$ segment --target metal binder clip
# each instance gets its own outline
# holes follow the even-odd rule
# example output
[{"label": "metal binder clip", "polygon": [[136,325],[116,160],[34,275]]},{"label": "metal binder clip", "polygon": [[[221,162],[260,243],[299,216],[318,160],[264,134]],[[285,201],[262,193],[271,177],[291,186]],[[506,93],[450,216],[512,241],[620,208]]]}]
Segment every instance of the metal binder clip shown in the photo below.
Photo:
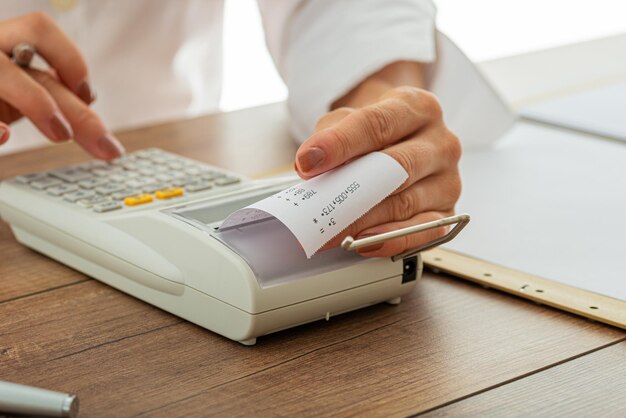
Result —
[{"label": "metal binder clip", "polygon": [[440,227],[456,224],[447,234],[443,236],[428,242],[416,248],[411,249],[401,254],[392,257],[393,262],[448,242],[458,235],[461,231],[470,221],[470,215],[466,214],[461,214],[434,221],[408,227],[356,240],[352,236],[348,236],[341,242],[341,247],[348,251],[355,250],[388,241],[388,240],[413,234]]}]

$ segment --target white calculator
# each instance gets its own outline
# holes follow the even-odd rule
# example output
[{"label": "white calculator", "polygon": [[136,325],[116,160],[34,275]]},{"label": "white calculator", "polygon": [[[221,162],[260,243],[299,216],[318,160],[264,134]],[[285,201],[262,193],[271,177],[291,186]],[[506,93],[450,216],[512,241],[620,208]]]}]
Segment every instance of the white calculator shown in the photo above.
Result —
[{"label": "white calculator", "polygon": [[420,254],[412,254],[403,258],[366,258],[339,248],[323,252],[309,259],[305,256],[294,237],[286,228],[275,228],[276,219],[271,219],[254,226],[256,232],[252,237],[244,236],[239,228],[223,232],[219,230],[220,223],[232,212],[278,192],[299,181],[295,176],[262,180],[251,180],[237,174],[157,149],[146,149],[129,154],[111,163],[96,161],[16,177],[0,183],[0,214],[10,225],[19,242],[113,287],[224,336],[247,345],[255,344],[257,337],[298,325],[385,301],[395,304],[416,285],[422,270]]}]

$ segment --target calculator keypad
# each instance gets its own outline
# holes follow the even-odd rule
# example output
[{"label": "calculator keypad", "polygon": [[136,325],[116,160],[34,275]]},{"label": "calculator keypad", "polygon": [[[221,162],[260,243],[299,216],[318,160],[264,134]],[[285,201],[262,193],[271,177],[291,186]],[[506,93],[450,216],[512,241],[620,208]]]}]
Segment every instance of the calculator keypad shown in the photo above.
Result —
[{"label": "calculator keypad", "polygon": [[178,198],[188,193],[197,193],[226,187],[242,182],[239,177],[158,149],[152,148],[135,152],[108,163],[101,161],[91,161],[74,166],[52,170],[46,173],[36,173],[15,177],[16,182],[44,192],[49,195],[91,210],[98,213],[110,212],[128,207],[153,204],[157,202]]}]

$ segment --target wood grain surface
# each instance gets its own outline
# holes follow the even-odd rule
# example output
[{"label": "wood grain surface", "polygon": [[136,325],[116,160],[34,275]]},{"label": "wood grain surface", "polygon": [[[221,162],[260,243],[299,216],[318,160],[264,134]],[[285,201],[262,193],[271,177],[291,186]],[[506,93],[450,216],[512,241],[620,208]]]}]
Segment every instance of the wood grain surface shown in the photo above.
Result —
[{"label": "wood grain surface", "polygon": [[423,415],[429,417],[478,416],[519,417],[523,416],[542,417],[589,417],[593,416],[612,417],[626,417],[626,343],[622,342],[617,344],[525,378]]},{"label": "wood grain surface", "polygon": [[[241,346],[126,295],[19,245],[4,222],[0,225],[0,378],[77,394],[81,403],[81,416],[231,416],[340,415],[407,416],[447,405],[464,405],[459,401],[532,375],[539,376],[585,359],[587,352],[597,356],[626,337],[621,330],[442,275],[426,274],[421,284],[398,306],[379,305],[261,338],[255,347]],[[285,105],[277,104],[224,115],[216,115],[125,132],[120,135],[129,150],[156,146],[253,176],[291,163],[296,147],[287,134]],[[62,145],[0,158],[1,176],[6,177],[82,161],[89,158],[74,145]],[[623,385],[626,377],[614,372],[615,379]],[[586,397],[583,385],[577,396]]]},{"label": "wood grain surface", "polygon": [[402,416],[432,408],[623,339],[623,332],[450,278],[428,275],[413,294],[397,307],[381,305],[265,337],[253,349],[236,344],[92,280],[0,304],[0,374],[4,379],[78,393],[85,416],[128,415],[190,416],[256,414],[263,415],[357,415],[366,414]]}]

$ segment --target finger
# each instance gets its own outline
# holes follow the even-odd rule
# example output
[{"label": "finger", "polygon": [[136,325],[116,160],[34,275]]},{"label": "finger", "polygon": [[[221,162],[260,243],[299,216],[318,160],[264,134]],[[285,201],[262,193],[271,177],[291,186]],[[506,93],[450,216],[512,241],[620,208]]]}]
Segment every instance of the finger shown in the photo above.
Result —
[{"label": "finger", "polygon": [[7,124],[11,124],[16,121],[23,117],[22,113],[14,107],[5,101],[0,98],[0,121],[1,121]]},{"label": "finger", "polygon": [[8,140],[10,136],[10,129],[8,125],[2,122],[0,122],[0,145],[1,145],[8,141]]},{"label": "finger", "polygon": [[0,53],[0,98],[31,120],[45,136],[56,142],[64,141],[70,139],[73,135],[72,129],[60,110],[52,96],[39,84],[30,77],[21,69],[12,63],[8,57]]},{"label": "finger", "polygon": [[[355,110],[353,108],[342,107],[327,113],[318,120],[315,130],[317,131],[331,127],[350,114]],[[300,172],[297,162],[294,162],[294,169],[299,176],[304,179],[310,178],[310,176],[307,176]]]},{"label": "finger", "polygon": [[447,172],[429,177],[396,194],[390,196],[377,205],[322,247],[323,251],[340,245],[344,238],[349,235],[353,237],[361,237],[362,232],[374,227],[396,221],[402,221],[413,218],[416,214],[433,211],[452,212],[461,191],[461,183],[457,172]]},{"label": "finger", "polygon": [[308,176],[314,176],[338,166],[355,157],[387,147],[430,123],[433,119],[441,117],[441,108],[433,95],[425,91],[417,89],[405,89],[376,103],[357,110],[344,118],[335,125],[315,133],[301,146],[296,157],[299,170]]},{"label": "finger", "polygon": [[341,107],[327,113],[318,120],[315,130],[318,131],[328,128],[336,124],[347,116],[354,112],[356,110],[351,108],[345,107]]},{"label": "finger", "polygon": [[28,71],[31,76],[47,89],[54,98],[71,125],[75,133],[74,138],[84,149],[97,158],[108,160],[116,158],[120,156],[124,153],[124,149],[117,139],[108,131],[100,118],[84,103],[80,100],[65,87],[48,74],[40,71],[29,69]]},{"label": "finger", "polygon": [[451,174],[451,179],[458,179],[458,162],[461,156],[461,147],[459,139],[442,125],[441,127],[434,127],[423,131],[414,137],[391,146],[382,151],[390,156],[398,162],[408,174],[408,179],[393,193],[398,193],[415,183],[436,173],[447,172]]},{"label": "finger", "polygon": [[[369,257],[387,257],[397,255],[414,248],[418,247],[443,236],[447,233],[449,227],[441,227],[397,238],[359,250],[359,254]],[[392,231],[427,222],[438,220],[448,216],[452,216],[452,212],[435,212],[429,212],[421,213],[405,221],[392,222],[372,228],[363,232],[361,237],[370,236]]]},{"label": "finger", "polygon": [[95,99],[95,95],[88,81],[88,72],[86,62],[78,48],[47,14],[40,11],[0,22],[0,31],[3,35],[0,39],[0,49],[7,54],[11,54],[12,48],[22,42],[26,42],[35,46],[38,52],[51,67],[55,69],[63,83],[86,103],[90,103]]}]

